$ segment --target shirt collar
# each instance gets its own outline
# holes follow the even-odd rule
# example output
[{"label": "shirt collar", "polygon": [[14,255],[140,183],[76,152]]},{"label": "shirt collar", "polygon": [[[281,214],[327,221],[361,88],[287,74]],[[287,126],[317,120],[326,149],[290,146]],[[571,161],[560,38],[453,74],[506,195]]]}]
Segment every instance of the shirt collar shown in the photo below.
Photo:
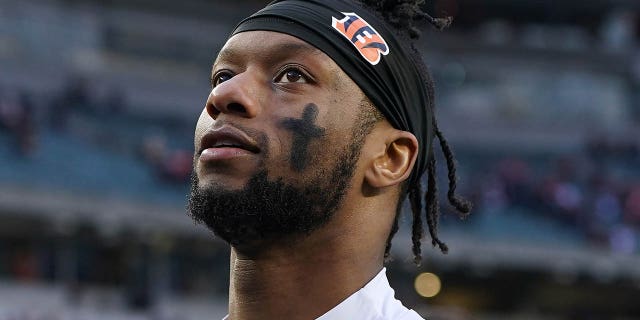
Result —
[{"label": "shirt collar", "polygon": [[394,319],[423,319],[413,311],[403,306],[401,302],[395,299],[395,293],[388,281],[386,274],[386,268],[383,268],[374,278],[361,289],[350,296],[335,307],[317,319],[319,320],[356,319],[371,320]]}]

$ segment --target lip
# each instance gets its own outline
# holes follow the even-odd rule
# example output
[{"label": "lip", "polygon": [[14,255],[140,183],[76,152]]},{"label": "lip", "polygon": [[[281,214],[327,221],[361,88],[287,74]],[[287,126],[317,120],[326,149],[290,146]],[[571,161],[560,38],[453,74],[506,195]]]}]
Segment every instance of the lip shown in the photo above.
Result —
[{"label": "lip", "polygon": [[210,130],[203,136],[200,142],[200,147],[198,151],[201,161],[211,161],[229,159],[241,156],[260,153],[260,150],[254,140],[241,130],[229,125],[223,125],[222,127]]}]

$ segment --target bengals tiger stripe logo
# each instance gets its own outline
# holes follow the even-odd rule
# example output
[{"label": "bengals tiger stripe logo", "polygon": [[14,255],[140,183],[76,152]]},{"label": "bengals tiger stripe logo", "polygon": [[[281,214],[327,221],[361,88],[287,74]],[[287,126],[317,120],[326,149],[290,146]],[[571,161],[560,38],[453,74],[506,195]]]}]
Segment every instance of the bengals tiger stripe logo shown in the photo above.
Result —
[{"label": "bengals tiger stripe logo", "polygon": [[380,61],[382,56],[389,54],[389,48],[386,42],[378,32],[368,23],[363,19],[354,13],[348,13],[342,12],[345,16],[344,18],[339,20],[332,16],[332,26],[341,34],[352,43],[359,52],[367,61],[373,65],[377,65]]}]

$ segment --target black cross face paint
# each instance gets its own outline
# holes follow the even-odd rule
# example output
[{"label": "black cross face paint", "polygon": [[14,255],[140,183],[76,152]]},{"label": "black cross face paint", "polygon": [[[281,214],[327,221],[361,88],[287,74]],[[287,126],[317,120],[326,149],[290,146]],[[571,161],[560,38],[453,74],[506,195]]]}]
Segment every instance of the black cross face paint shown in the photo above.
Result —
[{"label": "black cross face paint", "polygon": [[288,118],[284,119],[279,123],[286,129],[292,131],[293,135],[293,140],[290,160],[292,168],[296,171],[301,171],[306,168],[308,161],[308,147],[311,140],[322,137],[325,133],[325,129],[314,125],[318,114],[318,108],[314,103],[310,103],[305,106],[302,119]]}]

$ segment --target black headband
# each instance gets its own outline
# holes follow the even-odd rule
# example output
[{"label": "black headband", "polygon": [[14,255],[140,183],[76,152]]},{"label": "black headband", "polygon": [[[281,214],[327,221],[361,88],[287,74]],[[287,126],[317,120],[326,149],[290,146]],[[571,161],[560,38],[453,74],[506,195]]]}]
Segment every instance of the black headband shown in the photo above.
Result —
[{"label": "black headband", "polygon": [[417,183],[426,170],[434,134],[433,125],[433,115],[431,111],[429,97],[424,79],[406,47],[402,45],[393,32],[378,17],[351,0],[275,0],[263,9],[240,22],[233,32],[232,36],[238,33],[258,30],[279,32],[296,37],[312,45],[327,54],[349,76],[395,128],[413,133],[417,139],[420,146],[416,164],[410,178],[411,184]]}]

